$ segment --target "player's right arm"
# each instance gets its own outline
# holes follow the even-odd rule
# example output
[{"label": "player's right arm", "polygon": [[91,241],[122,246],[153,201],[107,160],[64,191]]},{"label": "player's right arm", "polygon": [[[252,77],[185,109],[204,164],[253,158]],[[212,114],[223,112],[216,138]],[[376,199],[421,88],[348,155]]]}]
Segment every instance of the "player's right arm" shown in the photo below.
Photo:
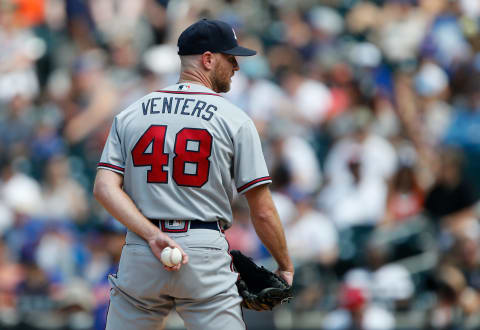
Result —
[{"label": "player's right arm", "polygon": [[270,190],[267,185],[261,185],[250,190],[245,193],[249,206],[252,222],[258,236],[276,261],[279,267],[277,273],[285,279],[290,286],[293,280],[294,268],[287,249],[287,245],[282,225],[277,211],[271,196]]},{"label": "player's right arm", "polygon": [[168,270],[176,270],[180,269],[181,265],[188,262],[188,257],[178,244],[149,221],[143,215],[138,209],[131,199],[122,188],[123,184],[123,176],[115,172],[100,168],[97,172],[93,193],[98,202],[116,219],[126,226],[130,230],[134,232],[147,241],[155,256],[160,260],[162,249],[168,246],[179,248],[182,254],[182,262],[174,267],[164,267]]},{"label": "player's right arm", "polygon": [[[169,237],[158,228],[151,223],[139,210],[131,198],[123,189],[126,153],[121,137],[122,129],[121,120],[118,116],[114,118],[98,167],[97,175],[95,181],[93,194],[100,204],[116,219],[126,226],[130,231],[134,232],[148,242],[152,251],[160,261],[162,249],[168,246],[173,247],[178,247],[182,253],[183,264],[188,262],[188,257],[180,247]],[[179,270],[181,263],[175,267],[169,268],[165,266],[166,270]]]}]

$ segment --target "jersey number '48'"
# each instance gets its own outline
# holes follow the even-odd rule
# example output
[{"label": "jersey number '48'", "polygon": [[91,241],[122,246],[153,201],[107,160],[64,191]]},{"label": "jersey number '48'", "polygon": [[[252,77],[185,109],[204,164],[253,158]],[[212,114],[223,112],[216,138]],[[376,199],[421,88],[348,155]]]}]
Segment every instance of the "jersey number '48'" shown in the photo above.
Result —
[{"label": "jersey number '48'", "polygon": [[[208,180],[210,164],[209,158],[211,154],[212,144],[213,139],[210,133],[204,129],[188,128],[183,128],[176,134],[174,147],[173,170],[172,176],[176,184],[181,186],[196,187],[202,187]],[[151,168],[147,172],[147,182],[152,183],[168,183],[168,173],[163,166],[168,165],[169,157],[168,153],[164,153],[165,138],[167,129],[167,125],[151,125],[145,132],[137,142],[131,152],[134,166],[150,166]],[[151,152],[146,152],[151,144]]]}]

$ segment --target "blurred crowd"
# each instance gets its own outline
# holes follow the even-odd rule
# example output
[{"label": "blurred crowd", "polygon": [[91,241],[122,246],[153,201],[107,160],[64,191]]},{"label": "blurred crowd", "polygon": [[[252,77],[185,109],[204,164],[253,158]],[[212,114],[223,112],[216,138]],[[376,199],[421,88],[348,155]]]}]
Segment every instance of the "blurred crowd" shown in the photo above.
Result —
[{"label": "blurred crowd", "polygon": [[[260,134],[273,182],[271,189],[284,226],[289,248],[296,266],[295,301],[274,312],[276,327],[331,329],[466,329],[480,326],[480,236],[478,196],[480,185],[480,6],[479,0],[243,0],[0,0],[0,282],[0,329],[103,329],[108,303],[107,273],[115,273],[126,231],[92,199],[91,188],[97,165],[113,117],[140,96],[176,82],[179,66],[175,43],[181,31],[202,16],[230,22],[243,45],[258,50],[257,56],[242,59],[227,98],[250,114]],[[234,203],[234,225],[226,233],[232,248],[240,249],[259,262],[268,262],[270,256],[254,233],[245,200],[239,196]],[[314,321],[304,316],[315,315]]]}]

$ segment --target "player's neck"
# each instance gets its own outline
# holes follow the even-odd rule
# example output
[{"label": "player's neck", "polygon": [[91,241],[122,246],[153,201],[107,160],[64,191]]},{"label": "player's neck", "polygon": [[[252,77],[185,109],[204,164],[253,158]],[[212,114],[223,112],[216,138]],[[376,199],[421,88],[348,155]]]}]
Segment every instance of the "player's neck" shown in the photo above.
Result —
[{"label": "player's neck", "polygon": [[181,72],[179,80],[179,83],[190,83],[199,84],[213,90],[213,86],[210,79],[209,78],[205,73],[197,71],[190,70],[186,70]]}]

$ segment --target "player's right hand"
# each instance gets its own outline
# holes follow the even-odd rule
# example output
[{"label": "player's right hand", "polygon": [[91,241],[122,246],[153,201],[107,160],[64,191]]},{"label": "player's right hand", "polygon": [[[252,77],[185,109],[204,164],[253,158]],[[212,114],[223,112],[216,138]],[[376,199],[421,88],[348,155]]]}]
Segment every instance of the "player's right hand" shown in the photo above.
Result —
[{"label": "player's right hand", "polygon": [[156,236],[148,241],[148,243],[153,253],[156,257],[161,263],[161,253],[164,248],[169,247],[173,248],[175,247],[179,249],[182,255],[182,261],[177,265],[170,267],[164,265],[164,269],[168,271],[176,271],[180,269],[182,265],[188,263],[188,256],[178,244],[167,235],[159,231]]}]

